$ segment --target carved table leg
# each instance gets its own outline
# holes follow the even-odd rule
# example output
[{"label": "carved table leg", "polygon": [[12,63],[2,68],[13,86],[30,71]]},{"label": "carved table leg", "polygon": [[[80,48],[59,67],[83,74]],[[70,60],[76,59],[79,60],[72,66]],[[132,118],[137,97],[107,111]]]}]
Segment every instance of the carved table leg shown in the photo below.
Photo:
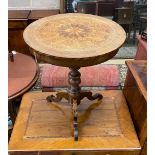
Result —
[{"label": "carved table leg", "polygon": [[76,69],[70,68],[71,71],[69,73],[69,82],[70,86],[68,92],[69,92],[70,102],[72,105],[73,114],[74,118],[73,126],[74,130],[74,140],[77,141],[78,141],[78,121],[77,117],[78,117],[77,107],[80,103],[80,90],[81,90],[79,85],[81,81],[80,77],[81,75],[79,71],[77,70],[79,69]]},{"label": "carved table leg", "polygon": [[47,96],[46,100],[49,102],[58,102],[62,100],[64,98],[67,100],[69,100],[69,94],[66,92],[58,92],[55,97],[54,95]]},{"label": "carved table leg", "polygon": [[86,97],[90,100],[97,100],[95,99],[101,100],[103,97],[101,94],[97,93],[93,95],[92,92],[88,91],[82,91],[80,94],[80,100],[81,100],[85,97]]}]

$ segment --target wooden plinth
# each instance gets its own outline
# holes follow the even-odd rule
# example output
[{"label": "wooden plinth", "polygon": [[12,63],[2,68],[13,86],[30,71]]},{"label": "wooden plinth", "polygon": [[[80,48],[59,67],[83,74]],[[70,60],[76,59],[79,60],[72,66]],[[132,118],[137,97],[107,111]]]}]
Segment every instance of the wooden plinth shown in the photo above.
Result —
[{"label": "wooden plinth", "polygon": [[[85,152],[89,152],[90,155],[96,155],[100,154],[104,155],[108,154],[115,155],[138,155],[140,149],[140,145],[127,107],[126,102],[122,93],[120,90],[108,90],[100,92],[103,96],[102,101],[90,101],[86,99],[83,99],[81,104],[78,107],[79,117],[78,115],[79,127],[79,141],[75,142],[73,138],[73,131],[72,127],[73,119],[71,107],[66,100],[62,100],[60,104],[55,103],[51,104],[47,103],[46,98],[52,92],[40,93],[42,92],[27,93],[23,98],[16,121],[10,141],[9,146],[9,151],[12,153],[16,153],[18,154],[27,152],[27,154],[37,153],[44,154],[52,153],[69,155],[75,153],[79,155]],[[54,91],[52,94],[55,95]]]}]

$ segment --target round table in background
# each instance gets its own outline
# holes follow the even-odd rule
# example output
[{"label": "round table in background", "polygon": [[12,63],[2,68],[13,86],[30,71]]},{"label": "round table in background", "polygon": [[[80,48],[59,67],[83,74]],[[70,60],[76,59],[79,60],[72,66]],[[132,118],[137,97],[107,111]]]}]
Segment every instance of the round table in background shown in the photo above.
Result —
[{"label": "round table in background", "polygon": [[9,108],[9,112],[14,124],[16,114],[15,114],[12,102],[13,102],[13,100],[22,95],[27,91],[34,85],[38,78],[39,74],[39,69],[37,64],[34,59],[29,56],[16,52],[16,54],[12,54],[11,55],[12,51],[8,63],[8,92]]},{"label": "round table in background", "polygon": [[81,91],[79,84],[80,84],[80,73],[78,70],[82,67],[95,65],[106,61],[112,58],[117,53],[119,49],[123,44],[126,38],[126,34],[122,27],[118,24],[108,19],[101,17],[92,15],[76,13],[62,14],[46,17],[36,21],[31,24],[25,29],[24,34],[24,38],[25,42],[29,45],[34,55],[39,59],[51,64],[59,66],[70,67],[69,77],[68,75],[69,87],[68,92],[58,92],[56,96],[48,96],[47,99],[48,102],[59,102],[63,98],[67,99],[72,106],[74,117],[74,121],[73,125],[74,129],[74,139],[78,141],[78,131],[77,114],[78,116],[77,107],[85,96],[90,100],[98,99],[102,99],[102,95],[98,94],[92,95],[91,91]]}]

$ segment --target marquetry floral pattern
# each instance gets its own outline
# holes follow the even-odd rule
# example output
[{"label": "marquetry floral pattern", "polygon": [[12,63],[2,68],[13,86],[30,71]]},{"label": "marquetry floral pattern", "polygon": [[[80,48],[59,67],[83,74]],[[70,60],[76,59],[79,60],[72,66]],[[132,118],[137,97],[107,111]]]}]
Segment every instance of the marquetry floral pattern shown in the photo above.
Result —
[{"label": "marquetry floral pattern", "polygon": [[90,33],[90,28],[87,26],[80,24],[67,24],[69,25],[65,25],[61,26],[59,30],[58,30],[60,35],[64,35],[62,36],[67,37],[75,38],[84,37]]},{"label": "marquetry floral pattern", "polygon": [[88,50],[88,49],[92,50],[92,48],[96,48],[95,49],[103,44],[106,44],[106,42],[109,42],[108,38],[112,36],[108,35],[113,31],[107,24],[99,20],[90,20],[86,18],[80,19],[80,17],[74,17],[74,19],[68,19],[68,18],[56,20],[54,22],[52,21],[48,21],[47,23],[41,24],[37,31],[36,30],[37,36],[36,34],[37,38],[36,38],[43,46],[43,44],[47,47],[57,50],[70,51],[74,52],[75,51],[84,50]]},{"label": "marquetry floral pattern", "polygon": [[24,32],[24,38],[27,44],[32,48],[48,55],[52,55],[60,57],[64,56],[74,58],[89,57],[93,57],[97,55],[102,55],[109,52],[115,51],[124,41],[126,36],[124,30],[116,23],[108,19],[101,17],[83,14],[59,14],[61,15],[50,16],[39,20],[29,25]]}]

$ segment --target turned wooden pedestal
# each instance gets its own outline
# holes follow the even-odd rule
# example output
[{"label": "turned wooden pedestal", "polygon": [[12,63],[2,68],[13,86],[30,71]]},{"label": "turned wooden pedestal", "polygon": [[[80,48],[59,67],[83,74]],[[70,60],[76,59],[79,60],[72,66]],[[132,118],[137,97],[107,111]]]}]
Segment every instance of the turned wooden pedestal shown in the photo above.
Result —
[{"label": "turned wooden pedestal", "polygon": [[40,92],[36,92],[30,93],[25,94],[22,100],[18,115],[10,141],[9,146],[9,153],[17,155],[23,154],[30,155],[74,155],[82,155],[86,154],[93,155],[138,155],[140,150],[140,146],[126,103],[123,93],[119,90],[107,90],[100,92],[104,97],[101,101],[93,101],[91,105],[89,100],[85,98],[78,107],[79,115],[78,119],[79,127],[79,132],[80,136],[78,141],[74,141],[73,137],[73,128],[72,124],[73,118],[72,109],[65,99],[58,103],[60,104],[55,103],[51,104],[46,101],[46,97],[51,94],[55,95],[56,92],[51,93],[51,92],[44,93]]}]

